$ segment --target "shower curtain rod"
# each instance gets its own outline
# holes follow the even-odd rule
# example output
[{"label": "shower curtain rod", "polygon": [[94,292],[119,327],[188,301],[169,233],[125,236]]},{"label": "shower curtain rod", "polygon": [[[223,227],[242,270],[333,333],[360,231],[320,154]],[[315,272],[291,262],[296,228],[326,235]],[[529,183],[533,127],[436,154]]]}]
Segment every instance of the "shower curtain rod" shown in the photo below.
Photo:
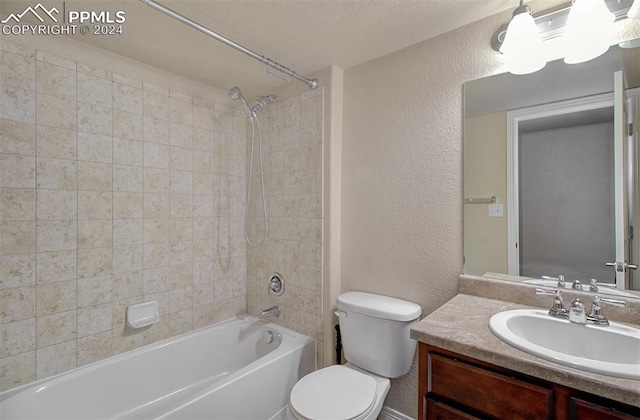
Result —
[{"label": "shower curtain rod", "polygon": [[308,85],[313,90],[318,87],[318,80],[306,78],[285,66],[274,61],[268,58],[258,54],[201,25],[186,17],[160,4],[153,0],[139,0],[143,3],[166,15],[195,29],[233,48],[259,61],[265,65],[274,69],[278,72],[294,78]]}]

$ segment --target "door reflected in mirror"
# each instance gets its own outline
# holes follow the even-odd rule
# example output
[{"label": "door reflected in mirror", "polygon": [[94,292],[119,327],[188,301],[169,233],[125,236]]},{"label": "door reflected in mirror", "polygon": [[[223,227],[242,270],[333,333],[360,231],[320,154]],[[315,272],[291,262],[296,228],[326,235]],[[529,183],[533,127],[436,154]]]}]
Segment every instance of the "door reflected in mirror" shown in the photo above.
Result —
[{"label": "door reflected in mirror", "polygon": [[[618,289],[640,290],[640,273],[627,269],[617,275],[616,269],[606,265],[618,260],[624,246],[623,261],[632,264],[640,260],[640,247],[632,235],[633,227],[638,225],[638,164],[637,129],[629,135],[626,128],[620,144],[615,144],[613,79],[616,71],[626,71],[626,117],[630,122],[638,121],[638,106],[640,70],[640,50],[627,50],[612,46],[609,52],[597,60],[579,65],[566,65],[561,61],[550,63],[543,71],[525,76],[504,74],[465,83],[464,167],[464,273],[517,280],[564,275],[568,281],[579,280],[588,287],[591,279],[597,279],[602,294],[611,289],[605,285],[617,285]],[[623,195],[615,180],[618,165],[626,183]],[[623,217],[625,227],[621,230],[620,219],[616,225],[616,208]],[[616,231],[624,233],[616,244]],[[496,196],[495,204],[483,200]]]}]

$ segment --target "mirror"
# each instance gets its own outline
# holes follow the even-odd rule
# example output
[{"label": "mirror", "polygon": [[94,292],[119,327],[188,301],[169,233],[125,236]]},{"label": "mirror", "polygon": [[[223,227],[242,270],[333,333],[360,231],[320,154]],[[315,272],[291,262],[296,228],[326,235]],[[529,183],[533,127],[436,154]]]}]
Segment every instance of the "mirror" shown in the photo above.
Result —
[{"label": "mirror", "polygon": [[[598,293],[640,298],[640,270],[629,270],[623,287],[614,288],[616,281],[616,269],[605,265],[616,260],[614,204],[615,200],[613,142],[614,125],[613,88],[614,72],[623,70],[628,100],[626,114],[629,121],[639,123],[640,49],[624,49],[613,45],[606,54],[586,63],[567,65],[561,60],[551,62],[541,71],[527,75],[501,74],[464,83],[464,273],[556,287],[557,280],[541,280],[542,276],[564,275],[568,288],[578,279],[587,292],[592,278],[598,280]],[[625,222],[629,226],[624,244],[630,264],[640,262],[640,239],[629,234],[632,228],[640,229],[640,215],[638,197],[638,129],[632,137],[623,136],[627,153],[624,165],[626,187]]]}]

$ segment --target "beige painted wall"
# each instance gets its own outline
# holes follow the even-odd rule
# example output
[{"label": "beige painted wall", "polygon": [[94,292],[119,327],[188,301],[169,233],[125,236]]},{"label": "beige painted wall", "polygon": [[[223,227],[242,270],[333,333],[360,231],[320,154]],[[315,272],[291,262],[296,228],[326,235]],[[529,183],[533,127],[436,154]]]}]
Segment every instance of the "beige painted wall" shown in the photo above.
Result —
[{"label": "beige painted wall", "polygon": [[498,218],[488,218],[488,204],[464,203],[464,272],[481,275],[489,271],[501,273],[507,273],[507,222],[506,203],[507,199],[506,170],[506,111],[465,118],[464,163],[464,198],[479,198],[496,196],[496,203],[503,203],[504,217]]},{"label": "beige painted wall", "polygon": [[[342,291],[361,290],[405,299],[421,304],[424,314],[432,312],[457,293],[458,277],[462,270],[462,86],[464,82],[498,72],[501,67],[500,56],[490,49],[489,40],[493,31],[509,18],[503,13],[345,71],[344,92],[342,207]],[[417,416],[417,373],[415,367],[407,376],[394,381],[385,405],[413,417]]]}]

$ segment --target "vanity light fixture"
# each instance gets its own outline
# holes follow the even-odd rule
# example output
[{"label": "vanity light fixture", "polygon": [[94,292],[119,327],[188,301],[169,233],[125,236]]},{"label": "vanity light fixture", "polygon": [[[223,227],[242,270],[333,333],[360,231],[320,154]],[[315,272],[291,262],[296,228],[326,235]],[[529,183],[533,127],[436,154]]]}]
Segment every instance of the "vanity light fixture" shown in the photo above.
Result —
[{"label": "vanity light fixture", "polygon": [[615,17],[609,10],[603,0],[574,0],[569,13],[566,30],[563,41],[564,42],[565,54],[564,62],[568,64],[573,64],[585,62],[595,58],[605,53],[608,49],[612,41],[613,33],[613,24]]},{"label": "vanity light fixture", "polygon": [[509,71],[514,74],[526,74],[535,72],[543,68],[546,64],[546,59],[544,58],[542,40],[536,26],[530,7],[520,0],[520,4],[513,13],[513,16],[509,24],[502,44],[499,51],[505,55]]},{"label": "vanity light fixture", "polygon": [[[599,44],[599,49],[604,54],[612,40],[611,33],[602,35],[602,31],[596,31],[593,25],[597,24],[606,27],[611,27],[612,22],[627,18],[627,13],[634,13],[631,9],[636,8],[636,13],[640,12],[640,0],[574,0],[573,2],[532,16],[540,38],[544,41],[566,36],[569,31],[568,27],[570,14],[574,15],[571,20],[581,19],[587,9],[600,10],[599,18],[588,18],[588,22],[584,22],[583,28],[587,28],[585,32],[581,32],[584,37],[579,44],[588,43]],[[520,10],[524,7],[521,0],[520,6],[514,11],[513,19],[494,33],[491,42],[493,49],[506,54],[502,47],[506,40],[508,31],[516,16],[522,15],[521,20],[528,14]],[[598,56],[594,53],[588,54],[579,47],[579,52],[567,51],[565,55],[565,61],[571,63],[582,62]],[[564,47],[578,48],[578,41],[564,38]],[[601,43],[599,38],[595,39],[595,32],[605,39]],[[525,59],[530,59],[531,51],[526,51]],[[511,70],[511,58],[506,56],[507,61]],[[606,48],[602,46],[606,43]]]}]

